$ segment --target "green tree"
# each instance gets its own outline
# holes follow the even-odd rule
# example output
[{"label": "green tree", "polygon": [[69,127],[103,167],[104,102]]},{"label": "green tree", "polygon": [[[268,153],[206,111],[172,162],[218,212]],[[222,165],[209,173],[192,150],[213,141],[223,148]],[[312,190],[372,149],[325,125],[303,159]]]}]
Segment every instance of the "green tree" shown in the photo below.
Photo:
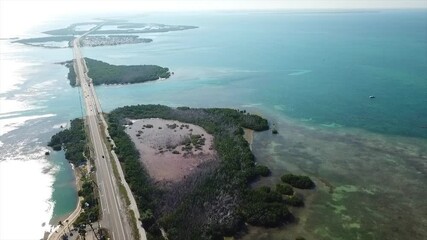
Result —
[{"label": "green tree", "polygon": [[282,176],[281,179],[284,183],[287,183],[296,188],[305,189],[311,189],[315,187],[315,185],[313,181],[307,176],[298,175],[290,174],[286,174]]}]

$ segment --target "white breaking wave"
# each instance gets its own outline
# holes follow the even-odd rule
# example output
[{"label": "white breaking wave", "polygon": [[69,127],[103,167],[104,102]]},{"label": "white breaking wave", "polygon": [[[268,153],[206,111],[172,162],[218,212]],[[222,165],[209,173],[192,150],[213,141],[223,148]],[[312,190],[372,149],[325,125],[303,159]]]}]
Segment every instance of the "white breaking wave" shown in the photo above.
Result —
[{"label": "white breaking wave", "polygon": [[295,70],[287,75],[291,76],[297,76],[306,74],[312,72],[312,70],[306,70],[303,69],[299,70]]},{"label": "white breaking wave", "polygon": [[[0,67],[0,93],[5,93],[9,92],[13,90],[19,89],[19,85],[25,82],[27,79],[26,77],[22,76],[22,72],[28,71],[30,66],[34,66],[39,65],[34,63],[22,62],[12,59],[2,58],[0,62],[1,62]],[[2,47],[6,47],[4,44]]]},{"label": "white breaking wave", "polygon": [[[51,202],[52,186],[55,177],[51,174],[41,174],[49,164],[47,160],[31,159],[27,161],[12,160],[0,161],[0,225],[2,228],[0,232],[0,239],[6,239],[10,240],[19,239],[38,239],[42,238],[40,228],[42,227],[45,231],[49,231],[51,227],[49,223],[53,213],[53,203]],[[26,230],[21,229],[24,225]],[[31,199],[30,204],[28,199]]]},{"label": "white breaking wave", "polygon": [[61,127],[65,129],[68,128],[68,124],[70,123],[67,122],[62,122],[64,123],[56,124],[52,127],[55,129],[60,129]]},{"label": "white breaking wave", "polygon": [[0,119],[0,136],[1,136],[7,133],[16,129],[25,124],[25,122],[29,121],[30,120],[35,120],[35,119],[51,117],[56,116],[56,114],[45,114],[43,115],[38,115],[28,116],[16,117],[12,118]]}]

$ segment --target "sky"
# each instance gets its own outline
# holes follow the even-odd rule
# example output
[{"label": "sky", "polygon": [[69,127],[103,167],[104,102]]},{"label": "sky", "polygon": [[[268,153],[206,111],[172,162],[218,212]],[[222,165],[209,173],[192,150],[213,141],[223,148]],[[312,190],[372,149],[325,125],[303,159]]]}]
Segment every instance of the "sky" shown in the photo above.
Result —
[{"label": "sky", "polygon": [[153,11],[207,11],[230,10],[295,10],[308,9],[312,10],[335,9],[370,9],[407,8],[420,8],[427,9],[427,0],[197,0],[124,0],[122,1],[112,0],[5,0],[0,0],[0,37],[5,37],[13,35],[18,35],[27,30],[32,26],[43,23],[52,19],[74,15],[85,15],[92,14],[96,17],[102,17],[103,14],[143,13]]}]

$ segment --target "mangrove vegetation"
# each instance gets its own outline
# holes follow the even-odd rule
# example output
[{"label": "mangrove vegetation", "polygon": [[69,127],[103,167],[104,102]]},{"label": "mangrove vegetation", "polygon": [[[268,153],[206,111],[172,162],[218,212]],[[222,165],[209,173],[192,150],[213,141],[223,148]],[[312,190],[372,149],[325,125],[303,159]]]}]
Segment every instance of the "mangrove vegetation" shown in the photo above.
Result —
[{"label": "mangrove vegetation", "polygon": [[69,129],[65,129],[59,132],[52,136],[48,144],[53,150],[58,151],[64,148],[66,159],[71,163],[77,166],[82,164],[86,162],[86,158],[84,156],[84,152],[87,151],[87,140],[84,125],[84,120],[77,118],[72,120]]},{"label": "mangrove vegetation", "polygon": [[[146,230],[149,239],[163,239],[160,228],[165,231],[169,239],[220,239],[224,236],[231,236],[243,228],[245,222],[253,225],[269,227],[276,227],[294,218],[287,207],[286,200],[283,194],[293,194],[292,186],[286,185],[280,185],[276,191],[266,187],[251,189],[250,184],[260,177],[269,175],[270,171],[267,167],[256,164],[255,158],[243,136],[243,128],[259,131],[269,130],[267,119],[241,111],[220,108],[206,109],[196,109],[185,107],[174,108],[158,105],[138,105],[118,108],[108,114],[108,130],[116,145],[115,150],[122,165],[126,179],[135,197],[141,216],[141,222]],[[159,118],[179,121],[194,124],[202,127],[210,134],[214,135],[214,146],[219,158],[219,164],[201,166],[200,174],[194,173],[181,182],[166,186],[152,181],[142,163],[139,154],[130,138],[124,131],[129,119],[141,119],[143,118]]]},{"label": "mangrove vegetation", "polygon": [[95,222],[99,220],[99,214],[100,210],[99,201],[95,194],[97,191],[95,188],[95,184],[89,176],[85,176],[82,180],[82,185],[80,190],[78,191],[78,195],[82,198],[81,203],[82,208],[84,209],[76,220],[73,224],[75,226],[90,224]]},{"label": "mangrove vegetation", "polygon": [[[88,68],[88,75],[92,80],[94,85],[109,84],[125,84],[140,83],[144,82],[157,80],[163,78],[169,78],[171,74],[168,68],[161,67],[156,65],[113,65],[100,61],[88,58],[85,58],[86,64]],[[74,67],[72,61],[69,61],[64,65],[69,68],[68,78],[71,86],[76,86],[76,77]]]},{"label": "mangrove vegetation", "polygon": [[290,174],[286,174],[282,176],[281,179],[284,183],[290,184],[292,186],[296,188],[305,189],[311,189],[315,187],[315,185],[313,181],[307,176],[298,175]]}]

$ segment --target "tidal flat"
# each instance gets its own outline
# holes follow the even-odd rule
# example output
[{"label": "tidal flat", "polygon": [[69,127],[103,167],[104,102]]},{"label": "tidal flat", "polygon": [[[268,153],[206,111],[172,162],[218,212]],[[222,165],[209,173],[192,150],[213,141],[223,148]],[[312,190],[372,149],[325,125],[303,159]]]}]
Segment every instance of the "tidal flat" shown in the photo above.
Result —
[{"label": "tidal flat", "polygon": [[297,223],[285,226],[280,229],[265,229],[250,227],[249,234],[242,239],[293,239],[300,236],[310,239],[401,239],[410,235],[413,239],[424,239],[427,235],[427,207],[425,203],[427,192],[423,191],[427,174],[427,141],[415,138],[382,135],[355,129],[347,129],[340,127],[322,127],[304,124],[287,118],[272,115],[280,134],[275,136],[268,132],[255,133],[253,150],[258,162],[272,168],[272,178],[262,179],[259,185],[269,185],[277,181],[284,172],[294,172],[311,175],[317,184],[316,193],[302,191],[306,199],[306,207],[302,209],[291,209],[296,213]]}]

